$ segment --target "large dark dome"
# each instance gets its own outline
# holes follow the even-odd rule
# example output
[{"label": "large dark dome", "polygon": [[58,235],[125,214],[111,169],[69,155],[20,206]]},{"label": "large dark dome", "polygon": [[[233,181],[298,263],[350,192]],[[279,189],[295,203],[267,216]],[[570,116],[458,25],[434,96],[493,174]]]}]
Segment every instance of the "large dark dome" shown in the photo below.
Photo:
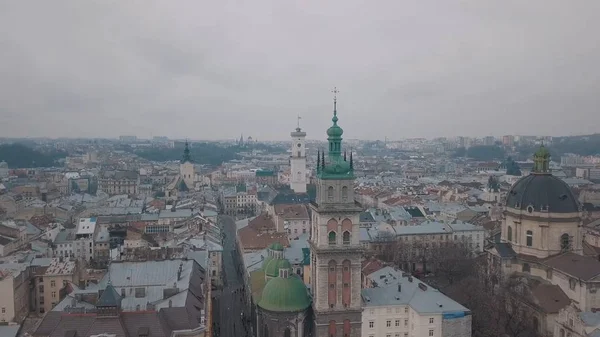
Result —
[{"label": "large dark dome", "polygon": [[533,173],[518,180],[512,187],[508,193],[506,203],[506,207],[529,211],[532,205],[533,211],[538,212],[542,210],[552,213],[572,213],[579,212],[579,204],[570,187],[562,180],[550,174],[537,174]]}]

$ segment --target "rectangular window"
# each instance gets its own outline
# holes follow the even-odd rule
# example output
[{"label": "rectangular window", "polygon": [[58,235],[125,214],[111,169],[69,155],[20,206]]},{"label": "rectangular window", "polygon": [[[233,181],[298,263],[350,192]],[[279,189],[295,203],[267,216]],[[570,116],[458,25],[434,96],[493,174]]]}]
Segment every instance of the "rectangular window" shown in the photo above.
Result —
[{"label": "rectangular window", "polygon": [[369,321],[369,328],[374,328],[374,321]]},{"label": "rectangular window", "polygon": [[399,327],[400,325],[400,320],[395,320],[395,327]]},{"label": "rectangular window", "polygon": [[56,298],[56,293],[54,290],[51,294],[52,298]]},{"label": "rectangular window", "polygon": [[56,284],[55,280],[51,280],[50,284],[51,282],[50,286],[52,287],[55,287],[56,285]]},{"label": "rectangular window", "polygon": [[404,326],[407,327],[408,325],[408,319],[405,319],[404,322]]},{"label": "rectangular window", "polygon": [[433,324],[434,322],[434,318],[429,318],[429,324]]},{"label": "rectangular window", "polygon": [[405,307],[405,314],[408,314],[409,309],[407,308],[409,307]]},{"label": "rectangular window", "polygon": [[6,312],[5,306],[4,308],[3,306],[1,310],[3,314]]},{"label": "rectangular window", "polygon": [[386,327],[391,327],[391,320],[387,320],[386,323]]},{"label": "rectangular window", "polygon": [[432,329],[429,330],[429,335],[430,337],[434,336],[434,330]]}]

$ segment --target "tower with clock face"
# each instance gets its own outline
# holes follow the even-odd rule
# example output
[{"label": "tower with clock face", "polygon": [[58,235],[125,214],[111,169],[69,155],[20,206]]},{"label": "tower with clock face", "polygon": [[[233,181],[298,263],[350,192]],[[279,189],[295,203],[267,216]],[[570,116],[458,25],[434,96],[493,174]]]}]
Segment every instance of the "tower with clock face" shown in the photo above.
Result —
[{"label": "tower with clock face", "polygon": [[[306,193],[307,189],[306,164],[305,142],[306,132],[302,131],[298,122],[298,127],[291,134],[292,140],[292,144],[290,162],[291,169],[290,182],[290,186],[293,191],[297,193]],[[298,117],[299,122],[300,117]]]}]

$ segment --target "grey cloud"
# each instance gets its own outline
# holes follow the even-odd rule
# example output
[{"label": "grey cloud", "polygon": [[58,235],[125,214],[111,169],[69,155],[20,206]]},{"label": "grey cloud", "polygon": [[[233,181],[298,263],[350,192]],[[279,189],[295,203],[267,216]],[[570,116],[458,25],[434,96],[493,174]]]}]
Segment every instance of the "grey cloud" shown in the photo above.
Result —
[{"label": "grey cloud", "polygon": [[504,134],[574,134],[597,132],[600,46],[596,33],[600,28],[596,15],[600,10],[600,3],[590,0],[567,2],[561,0],[421,1],[396,0],[266,1],[93,1],[57,0],[39,2],[17,1],[0,4],[0,136],[117,136],[122,134],[157,135],[203,139],[237,138],[241,132],[262,139],[286,139],[298,113],[310,137],[322,139],[331,117],[331,86],[339,86],[340,121],[348,138],[390,138]]}]

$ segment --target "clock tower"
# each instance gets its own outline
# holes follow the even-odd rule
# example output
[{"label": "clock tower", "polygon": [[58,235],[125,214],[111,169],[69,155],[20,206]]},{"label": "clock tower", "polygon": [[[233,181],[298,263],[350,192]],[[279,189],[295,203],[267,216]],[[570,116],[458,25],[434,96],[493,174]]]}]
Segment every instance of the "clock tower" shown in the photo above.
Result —
[{"label": "clock tower", "polygon": [[306,132],[302,131],[299,124],[300,118],[298,115],[298,124],[296,129],[291,133],[292,141],[290,163],[291,168],[290,183],[291,189],[296,193],[306,193],[307,189],[306,166],[306,155],[305,142]]}]

